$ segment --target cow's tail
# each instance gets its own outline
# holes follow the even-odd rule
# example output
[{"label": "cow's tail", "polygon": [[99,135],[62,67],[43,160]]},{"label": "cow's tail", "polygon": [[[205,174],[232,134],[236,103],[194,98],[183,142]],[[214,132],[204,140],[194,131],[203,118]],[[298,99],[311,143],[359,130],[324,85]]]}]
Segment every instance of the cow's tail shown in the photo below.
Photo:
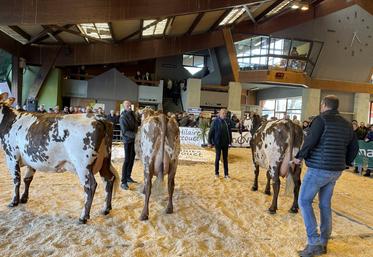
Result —
[{"label": "cow's tail", "polygon": [[160,150],[161,156],[160,155],[161,160],[159,164],[158,171],[158,175],[153,185],[153,188],[155,195],[160,196],[163,194],[164,190],[164,179],[165,169],[168,169],[168,163],[165,159],[165,143],[167,132],[167,117],[163,114],[160,114],[161,127]]},{"label": "cow's tail", "polygon": [[288,171],[286,179],[285,190],[285,195],[289,196],[293,194],[294,188],[294,182],[292,177],[292,173],[294,173],[295,166],[293,162],[292,163],[293,157],[294,145],[296,133],[294,125],[296,125],[291,121],[289,119],[289,132],[290,136],[289,141],[289,151],[290,156],[288,166]]}]

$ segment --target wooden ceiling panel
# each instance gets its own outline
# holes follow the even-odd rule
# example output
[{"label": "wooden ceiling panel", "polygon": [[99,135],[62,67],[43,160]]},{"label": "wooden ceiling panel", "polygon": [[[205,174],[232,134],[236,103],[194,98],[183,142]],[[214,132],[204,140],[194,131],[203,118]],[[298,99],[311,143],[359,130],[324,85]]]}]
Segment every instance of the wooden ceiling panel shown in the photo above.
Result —
[{"label": "wooden ceiling panel", "polygon": [[70,44],[84,43],[86,41],[83,38],[77,35],[74,35],[70,33],[66,32],[62,32],[58,35],[65,43]]},{"label": "wooden ceiling panel", "polygon": [[35,36],[40,33],[40,32],[44,30],[44,28],[42,26],[38,25],[19,25],[21,26],[17,26],[20,28],[31,36],[31,37]]},{"label": "wooden ceiling panel", "polygon": [[116,40],[120,40],[126,37],[132,33],[138,30],[139,30],[141,24],[141,20],[126,20],[124,21],[115,21],[111,23],[112,25],[113,36]]},{"label": "wooden ceiling panel", "polygon": [[185,34],[189,29],[195,19],[198,15],[197,13],[195,14],[186,15],[180,16],[176,16],[170,30],[170,33],[167,35],[173,36],[177,36]]},{"label": "wooden ceiling panel", "polygon": [[203,33],[208,31],[211,27],[221,16],[224,12],[226,10],[218,10],[220,11],[206,12],[199,23],[194,30],[192,34],[198,34]]}]

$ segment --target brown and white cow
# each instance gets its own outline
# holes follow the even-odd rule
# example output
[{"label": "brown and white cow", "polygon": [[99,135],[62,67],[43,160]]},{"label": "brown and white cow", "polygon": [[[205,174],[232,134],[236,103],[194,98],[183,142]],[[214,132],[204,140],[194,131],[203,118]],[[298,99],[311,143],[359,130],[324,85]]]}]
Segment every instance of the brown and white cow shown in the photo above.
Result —
[{"label": "brown and white cow", "polygon": [[149,199],[151,192],[153,174],[157,177],[159,184],[163,185],[163,177],[168,173],[168,189],[169,199],[166,211],[168,214],[173,213],[173,204],[172,199],[174,188],[174,181],[178,162],[178,158],[180,151],[180,145],[179,128],[177,122],[174,118],[168,118],[165,114],[160,114],[145,110],[141,126],[136,137],[136,151],[139,158],[142,162],[144,167],[144,187],[145,201],[143,210],[139,220],[147,220],[149,215]]},{"label": "brown and white cow", "polygon": [[265,194],[270,195],[270,180],[273,179],[273,188],[274,194],[269,211],[272,214],[276,213],[278,196],[280,187],[280,177],[292,176],[287,179],[287,183],[292,177],[294,184],[294,199],[293,204],[289,212],[296,213],[298,212],[298,196],[301,183],[300,177],[301,171],[300,165],[289,164],[299,150],[303,141],[303,132],[301,127],[289,120],[282,120],[270,121],[262,123],[259,115],[253,115],[249,124],[248,128],[253,136],[250,142],[255,173],[254,183],[251,190],[258,191],[258,184],[259,166],[267,170],[267,182],[265,190]]},{"label": "brown and white cow", "polygon": [[[119,181],[116,171],[111,163],[112,124],[103,120],[99,120],[92,115],[88,118],[85,114],[77,115],[47,114],[20,112],[10,107],[9,99],[4,101],[5,94],[0,94],[0,139],[6,155],[6,161],[14,183],[14,195],[9,207],[14,207],[21,203],[27,203],[30,184],[36,171],[54,172],[75,171],[85,192],[85,203],[79,221],[81,223],[86,223],[90,216],[90,211],[97,184],[94,175],[99,172],[105,184],[105,203],[102,213],[106,215],[110,212],[113,186],[117,186]],[[25,189],[21,198],[19,193],[21,180],[20,169],[23,165],[28,167],[24,177]]]}]

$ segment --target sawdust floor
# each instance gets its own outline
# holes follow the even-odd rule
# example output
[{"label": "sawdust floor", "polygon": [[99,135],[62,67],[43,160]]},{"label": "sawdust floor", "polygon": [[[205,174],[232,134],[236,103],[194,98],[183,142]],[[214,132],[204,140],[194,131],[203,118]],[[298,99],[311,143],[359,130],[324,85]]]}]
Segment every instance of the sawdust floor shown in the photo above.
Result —
[{"label": "sawdust floor", "polygon": [[[167,202],[165,196],[151,198],[149,221],[142,222],[138,219],[143,206],[143,197],[139,192],[141,185],[132,186],[130,191],[119,190],[113,202],[113,210],[109,216],[101,216],[100,211],[103,204],[103,187],[101,181],[97,176],[98,186],[91,213],[91,218],[87,225],[78,225],[77,220],[81,211],[83,194],[76,175],[72,173],[55,174],[37,173],[31,185],[29,203],[10,209],[6,206],[12,198],[12,183],[5,164],[3,154],[0,158],[0,256],[165,256],[296,256],[296,250],[302,248],[305,242],[305,232],[301,215],[288,213],[293,198],[284,196],[282,189],[279,199],[279,209],[276,215],[266,213],[272,197],[264,195],[265,173],[261,171],[259,192],[249,191],[253,181],[253,172],[250,167],[250,149],[231,149],[230,154],[230,172],[232,179],[228,181],[214,178],[212,163],[204,164],[182,163],[178,167],[174,200],[174,214],[168,215],[164,213]],[[373,180],[346,171],[337,184],[333,199],[333,220],[334,228],[327,256],[373,256]],[[134,180],[143,181],[141,164],[136,161],[133,174]],[[119,171],[122,163],[116,163]]]}]

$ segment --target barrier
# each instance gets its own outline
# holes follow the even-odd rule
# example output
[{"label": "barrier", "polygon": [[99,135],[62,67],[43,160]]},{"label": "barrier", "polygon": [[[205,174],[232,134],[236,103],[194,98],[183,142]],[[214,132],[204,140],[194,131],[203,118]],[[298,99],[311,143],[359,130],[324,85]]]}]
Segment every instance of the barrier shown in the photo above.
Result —
[{"label": "barrier", "polygon": [[355,166],[360,166],[364,168],[362,169],[373,168],[373,142],[366,142],[362,140],[359,140],[359,152],[354,162],[355,164]]}]

